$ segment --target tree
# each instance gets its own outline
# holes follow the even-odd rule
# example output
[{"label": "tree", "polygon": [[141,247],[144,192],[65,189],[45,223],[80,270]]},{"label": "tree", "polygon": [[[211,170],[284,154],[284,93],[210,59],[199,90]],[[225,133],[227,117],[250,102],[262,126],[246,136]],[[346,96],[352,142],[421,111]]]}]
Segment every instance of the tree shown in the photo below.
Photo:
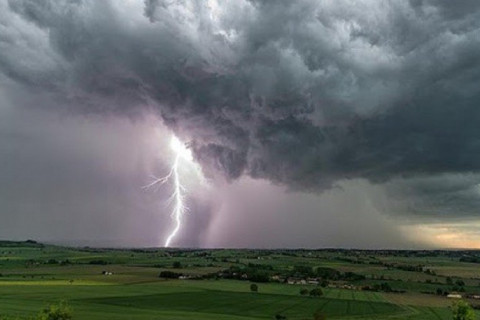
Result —
[{"label": "tree", "polygon": [[182,267],[181,262],[177,261],[176,261],[174,262],[173,263],[173,268],[178,269]]},{"label": "tree", "polygon": [[462,300],[459,301],[453,304],[452,309],[453,316],[453,320],[474,320],[476,319],[474,311],[472,307],[466,302]]},{"label": "tree", "polygon": [[311,296],[314,297],[318,297],[323,295],[323,291],[319,288],[315,288],[313,289],[309,292],[310,297]]},{"label": "tree", "polygon": [[250,288],[251,292],[258,292],[258,285],[254,283],[250,285]]},{"label": "tree", "polygon": [[68,320],[72,319],[72,311],[71,309],[65,301],[62,301],[57,304],[53,304],[43,309],[40,313],[38,317],[38,320]]}]

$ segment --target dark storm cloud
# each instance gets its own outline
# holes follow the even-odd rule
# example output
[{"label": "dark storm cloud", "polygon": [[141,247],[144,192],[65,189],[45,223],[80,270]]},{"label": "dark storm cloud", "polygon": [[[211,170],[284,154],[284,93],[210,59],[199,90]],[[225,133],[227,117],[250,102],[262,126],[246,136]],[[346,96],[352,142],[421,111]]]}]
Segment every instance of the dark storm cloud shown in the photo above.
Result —
[{"label": "dark storm cloud", "polygon": [[143,7],[107,1],[50,1],[18,0],[2,5],[0,37],[0,67],[4,75],[31,87],[46,88],[81,111],[133,115],[146,108],[160,115],[168,126],[190,143],[198,159],[208,173],[222,171],[229,180],[246,174],[298,189],[321,190],[340,179],[365,178],[377,182],[403,176],[477,172],[480,168],[480,86],[480,9],[476,1],[443,2],[439,1],[289,1],[234,1],[208,4],[204,1],[146,1]]},{"label": "dark storm cloud", "polygon": [[480,5],[478,1],[472,0],[464,0],[453,2],[449,1],[433,0],[410,0],[410,3],[413,7],[422,11],[427,7],[433,7],[437,9],[444,17],[451,19],[462,19],[471,14],[475,14],[476,10],[480,9]]},{"label": "dark storm cloud", "polygon": [[478,217],[478,209],[480,205],[480,178],[478,174],[443,174],[440,175],[407,179],[395,179],[386,184],[386,192],[388,195],[388,210],[384,211],[393,214],[401,213],[403,216],[407,215],[416,221],[423,220],[424,222],[441,221],[452,221],[464,219],[469,219]]}]

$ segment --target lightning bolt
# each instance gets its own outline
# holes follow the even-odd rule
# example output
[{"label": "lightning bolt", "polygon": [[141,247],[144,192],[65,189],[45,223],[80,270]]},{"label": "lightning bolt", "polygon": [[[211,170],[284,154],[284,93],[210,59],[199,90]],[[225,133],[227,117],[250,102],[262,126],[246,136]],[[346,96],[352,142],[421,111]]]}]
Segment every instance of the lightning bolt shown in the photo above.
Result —
[{"label": "lightning bolt", "polygon": [[179,172],[179,166],[182,158],[192,161],[192,156],[190,150],[187,149],[184,144],[179,141],[175,136],[173,136],[170,145],[173,150],[176,154],[174,162],[170,171],[166,176],[160,178],[153,176],[154,180],[142,188],[149,189],[153,187],[158,187],[170,181],[173,181],[174,189],[172,194],[168,200],[168,204],[173,204],[173,208],[170,216],[175,221],[175,226],[166,239],[164,246],[169,247],[172,240],[176,235],[181,227],[182,221],[182,217],[188,210],[187,206],[185,205],[186,189],[181,183]]}]

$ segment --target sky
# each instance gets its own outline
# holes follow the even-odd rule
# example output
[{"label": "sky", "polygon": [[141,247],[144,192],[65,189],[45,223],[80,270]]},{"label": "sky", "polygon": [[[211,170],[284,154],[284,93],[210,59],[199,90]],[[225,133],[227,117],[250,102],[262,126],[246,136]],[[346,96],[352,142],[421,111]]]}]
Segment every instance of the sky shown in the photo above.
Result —
[{"label": "sky", "polygon": [[177,155],[170,145],[172,137],[179,138],[193,157],[179,162],[179,175],[187,210],[171,245],[177,247],[321,248],[480,248],[480,1],[409,0],[236,1],[128,0],[0,0],[0,239],[34,240],[77,245],[106,246],[162,246],[176,224],[172,218],[174,181],[148,188],[143,187],[169,173]]}]

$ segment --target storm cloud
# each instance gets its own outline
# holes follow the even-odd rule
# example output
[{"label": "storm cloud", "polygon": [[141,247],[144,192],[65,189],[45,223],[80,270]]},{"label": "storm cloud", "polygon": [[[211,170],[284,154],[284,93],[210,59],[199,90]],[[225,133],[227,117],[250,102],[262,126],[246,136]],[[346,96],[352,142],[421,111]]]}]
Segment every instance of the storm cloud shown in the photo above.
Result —
[{"label": "storm cloud", "polygon": [[[149,1],[145,3],[144,16],[132,15],[118,3],[90,1],[9,1],[3,12],[5,20],[0,58],[3,74],[32,86],[49,88],[74,102],[81,111],[134,114],[136,108],[150,108],[159,113],[167,124],[191,142],[198,159],[233,179],[244,173],[300,188],[321,188],[340,178],[366,177],[372,179],[383,179],[406,174],[474,171],[479,169],[479,90],[477,84],[480,74],[479,14],[471,2],[452,8],[435,1],[385,2],[373,6],[371,2],[315,1],[289,2],[285,1],[229,2],[209,6],[207,2]],[[24,40],[12,42],[8,34],[16,25],[24,28],[15,30]]]},{"label": "storm cloud", "polygon": [[[392,199],[387,210],[404,214],[474,217],[476,204],[480,201],[476,187],[480,163],[480,5],[470,0],[450,2],[433,0],[389,1],[168,1],[154,0],[125,2],[83,0],[55,1],[11,0],[0,2],[0,71],[2,83],[14,83],[18,91],[38,92],[55,102],[30,106],[37,109],[63,109],[70,113],[138,118],[147,113],[159,116],[164,124],[190,146],[207,176],[232,181],[245,175],[301,192],[322,192],[346,181],[362,179],[385,186]],[[410,204],[395,204],[409,198]]]}]

